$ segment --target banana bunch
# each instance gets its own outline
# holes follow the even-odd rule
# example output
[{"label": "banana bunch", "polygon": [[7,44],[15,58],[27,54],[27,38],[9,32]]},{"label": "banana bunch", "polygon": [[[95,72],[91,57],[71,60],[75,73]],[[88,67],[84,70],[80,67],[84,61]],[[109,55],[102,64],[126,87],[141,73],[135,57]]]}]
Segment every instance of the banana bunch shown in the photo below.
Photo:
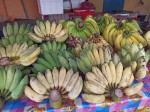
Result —
[{"label": "banana bunch", "polygon": [[52,70],[47,69],[44,76],[42,73],[38,72],[37,77],[37,79],[33,77],[30,78],[30,86],[26,85],[25,88],[24,92],[27,97],[32,100],[36,102],[41,102],[43,99],[50,98],[50,103],[51,107],[56,108],[61,108],[62,106],[62,95],[66,95],[71,99],[73,100],[77,98],[79,95],[82,89],[83,85],[83,81],[81,76],[79,76],[79,72],[74,72],[72,68],[71,68],[68,70],[64,69],[66,68],[62,66],[59,71],[55,66]]},{"label": "banana bunch", "polygon": [[123,69],[123,66],[121,62],[119,62],[115,67],[115,64],[111,61],[108,63],[104,63],[101,67],[101,69],[97,67],[93,66],[91,72],[87,72],[85,76],[86,80],[84,82],[84,94],[82,94],[82,98],[87,102],[94,103],[100,103],[104,101],[105,101],[105,97],[108,96],[112,97],[112,98],[115,102],[119,102],[123,96],[124,93],[126,96],[130,96],[135,94],[141,90],[143,86],[143,82],[138,82],[137,84],[131,85],[134,80],[134,76],[132,72],[131,67],[127,67]]},{"label": "banana bunch", "polygon": [[150,31],[147,31],[144,36],[145,40],[147,41],[148,47],[149,49],[150,47]]},{"label": "banana bunch", "polygon": [[137,29],[140,34],[144,33],[143,32],[140,27],[137,21],[130,18],[127,18],[129,19],[123,20],[121,21],[126,24],[127,23],[133,24],[133,26]]},{"label": "banana bunch", "polygon": [[28,76],[23,74],[22,71],[21,71],[14,66],[12,65],[8,66],[6,68],[4,67],[0,67],[0,83],[1,81],[0,88],[0,109],[4,104],[5,102],[11,99],[16,99],[20,98],[23,94],[24,92],[24,88],[26,84],[27,86],[29,79],[28,81]]},{"label": "banana bunch", "polygon": [[32,40],[37,43],[42,43],[44,41],[54,40],[58,42],[64,42],[68,37],[68,30],[63,28],[62,24],[61,23],[57,24],[57,23],[53,21],[54,22],[51,22],[48,20],[43,22],[41,21],[37,21],[35,26],[34,27],[34,32],[30,32],[29,35]]},{"label": "banana bunch", "polygon": [[14,36],[21,35],[27,35],[32,29],[30,24],[27,25],[23,24],[22,24],[19,26],[17,22],[13,22],[15,23],[12,25],[9,23],[7,23],[7,25],[3,27],[3,33],[4,37]]},{"label": "banana bunch", "polygon": [[11,64],[20,65],[20,64],[24,66],[28,66],[35,62],[40,52],[40,47],[38,47],[35,45],[33,45],[29,47],[28,46],[26,42],[22,43],[24,44],[14,43],[16,44],[12,45],[11,44],[6,47],[0,47],[0,66],[11,65]]},{"label": "banana bunch", "polygon": [[116,50],[118,50],[125,46],[127,44],[131,45],[132,43],[136,43],[137,44],[141,43],[144,47],[147,46],[147,43],[145,39],[137,32],[132,32],[128,30],[125,30],[125,31],[117,36],[114,40],[114,46]]},{"label": "banana bunch", "polygon": [[132,43],[131,45],[128,44],[122,48],[120,49],[122,50],[118,51],[118,53],[120,57],[120,61],[122,62],[125,67],[130,66],[132,68],[132,72],[134,72],[134,75],[135,79],[138,79],[136,80],[144,78],[146,75],[147,67],[146,67],[148,60],[149,62],[150,56],[150,55],[147,54],[149,53],[146,53],[142,44],[141,43],[137,45],[136,43]]},{"label": "banana bunch", "polygon": [[108,63],[111,59],[112,61],[112,53],[110,49],[108,48],[110,47],[104,46],[103,47],[99,47],[98,49],[94,47],[90,49],[91,48],[83,49],[79,52],[79,56],[77,57],[76,58],[76,62],[78,66],[79,69],[85,74],[90,71],[92,70],[92,66],[99,66],[105,63]]},{"label": "banana bunch", "polygon": [[98,33],[98,34],[100,33],[99,30],[98,26],[94,19],[90,16],[89,16],[83,21],[82,19],[78,18],[77,18],[73,21],[70,20],[65,23],[65,28],[67,28],[69,32],[69,36],[71,33],[74,37],[83,38],[81,39],[85,40],[90,36],[93,34]]},{"label": "banana bunch", "polygon": [[43,52],[44,51],[52,51],[57,52],[61,51],[66,50],[67,47],[65,43],[59,43],[55,41],[46,41],[48,42],[43,42],[40,46]]},{"label": "banana bunch", "polygon": [[68,71],[69,68],[73,68],[74,71],[77,71],[78,69],[77,64],[75,60],[75,57],[70,53],[65,50],[57,52],[52,51],[46,52],[48,51],[43,51],[37,59],[37,61],[33,64],[33,68],[31,68],[34,74],[37,74],[39,72],[43,73],[48,69],[53,70],[54,67],[57,67],[58,69],[62,67],[60,66],[64,66]]},{"label": "banana bunch", "polygon": [[98,15],[95,17],[94,18],[96,22],[99,27],[100,33],[102,33],[104,31],[105,27],[111,23],[117,22],[117,20],[107,13],[106,13],[102,16]]}]

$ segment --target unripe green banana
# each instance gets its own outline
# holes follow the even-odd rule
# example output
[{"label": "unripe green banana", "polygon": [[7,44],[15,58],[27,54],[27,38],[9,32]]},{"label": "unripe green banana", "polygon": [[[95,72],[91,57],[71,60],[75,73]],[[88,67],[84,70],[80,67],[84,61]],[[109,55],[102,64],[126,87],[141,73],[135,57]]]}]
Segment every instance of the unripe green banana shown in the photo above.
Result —
[{"label": "unripe green banana", "polygon": [[22,24],[19,29],[19,34],[23,35],[22,34],[24,33],[25,29],[25,24]]},{"label": "unripe green banana", "polygon": [[13,25],[14,29],[14,35],[18,35],[19,29],[18,23],[16,22],[14,22],[14,27]]},{"label": "unripe green banana", "polygon": [[13,28],[11,24],[9,22],[6,26],[7,34],[10,35],[8,36],[13,35],[14,31],[13,33]]}]

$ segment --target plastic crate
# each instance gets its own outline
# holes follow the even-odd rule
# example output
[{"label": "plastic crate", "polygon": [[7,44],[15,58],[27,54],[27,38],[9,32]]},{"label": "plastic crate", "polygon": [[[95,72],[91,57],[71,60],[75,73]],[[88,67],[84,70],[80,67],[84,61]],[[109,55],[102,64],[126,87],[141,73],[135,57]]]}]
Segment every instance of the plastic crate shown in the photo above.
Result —
[{"label": "plastic crate", "polygon": [[59,14],[63,14],[63,0],[38,0],[39,13],[42,15]]}]

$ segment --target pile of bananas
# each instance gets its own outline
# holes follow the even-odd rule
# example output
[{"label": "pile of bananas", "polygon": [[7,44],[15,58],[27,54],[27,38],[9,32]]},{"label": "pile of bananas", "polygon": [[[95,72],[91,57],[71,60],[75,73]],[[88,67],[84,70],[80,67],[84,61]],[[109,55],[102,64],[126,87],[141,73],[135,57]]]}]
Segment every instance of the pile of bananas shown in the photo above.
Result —
[{"label": "pile of bananas", "polygon": [[63,27],[61,23],[57,24],[57,23],[53,21],[54,22],[51,22],[48,20],[43,22],[42,21],[38,21],[35,23],[37,23],[34,27],[34,32],[30,32],[29,35],[32,40],[37,43],[42,43],[43,41],[56,40],[58,42],[64,42],[68,37],[68,31],[67,29],[63,29]]},{"label": "pile of bananas", "polygon": [[147,43],[145,39],[137,32],[132,32],[128,30],[126,30],[121,34],[119,34],[116,38],[114,42],[114,48],[117,50],[121,49],[123,47],[127,44],[131,45],[132,43],[136,43],[137,44],[141,43],[144,47],[147,46]]},{"label": "pile of bananas", "polygon": [[36,73],[34,74],[38,73],[38,71],[42,73],[43,73],[48,69],[52,70],[55,67],[59,68],[58,69],[62,66],[63,66],[68,70],[69,68],[73,68],[74,71],[77,71],[78,70],[77,65],[75,59],[75,57],[70,53],[65,50],[64,51],[54,52],[53,51],[49,52],[43,51],[45,52],[41,53],[37,60],[33,65],[32,71],[34,72],[32,73]]},{"label": "pile of bananas", "polygon": [[50,103],[51,107],[56,108],[61,108],[62,106],[62,95],[68,94],[67,95],[68,97],[73,100],[77,98],[79,95],[81,91],[83,86],[83,82],[81,77],[79,76],[79,72],[74,72],[72,68],[71,68],[68,70],[67,70],[62,66],[60,70],[58,70],[55,66],[53,70],[51,70],[47,69],[44,76],[42,73],[38,72],[37,77],[37,79],[33,77],[30,78],[30,86],[25,86],[25,88],[24,92],[27,97],[32,100],[36,102],[41,102],[43,99],[51,97],[50,98]]},{"label": "pile of bananas", "polygon": [[102,33],[104,31],[105,27],[111,23],[117,22],[117,20],[107,13],[106,13],[102,16],[99,15],[95,17],[94,18],[96,22],[99,27],[100,33]]},{"label": "pile of bananas", "polygon": [[65,43],[59,43],[55,41],[46,41],[48,42],[43,42],[40,46],[43,52],[44,51],[50,51],[48,52],[52,51],[55,52],[62,51],[66,50],[67,47]]},{"label": "pile of bananas", "polygon": [[132,43],[131,45],[128,44],[122,48],[121,49],[118,54],[119,54],[121,62],[123,63],[124,67],[131,66],[132,70],[134,73],[135,80],[136,79],[141,79],[145,77],[146,75],[147,67],[146,67],[148,60],[149,62],[150,56],[147,54],[146,53],[142,44],[141,43],[137,45],[136,43]]},{"label": "pile of bananas", "polygon": [[108,63],[104,63],[101,67],[101,69],[97,67],[93,66],[92,68],[92,72],[88,72],[85,77],[86,79],[86,81],[84,81],[84,89],[85,93],[83,94],[82,95],[83,99],[88,102],[93,103],[100,103],[104,101],[106,96],[111,96],[113,100],[117,102],[120,101],[123,96],[123,93],[125,93],[125,95],[130,96],[135,94],[141,90],[143,86],[143,82],[140,82],[131,86],[131,85],[134,80],[134,76],[132,72],[131,67],[127,67],[123,69],[123,66],[121,62],[120,62],[115,66],[113,62],[111,61]]},{"label": "pile of bananas", "polygon": [[81,39],[85,40],[93,34],[98,33],[99,35],[99,32],[100,34],[99,29],[96,22],[95,21],[91,16],[89,16],[84,20],[83,20],[79,18],[77,18],[73,21],[70,21],[72,20],[66,22],[65,24],[65,28],[67,28],[69,32],[70,35],[71,33],[74,37],[83,38]]},{"label": "pile of bananas", "polygon": [[0,66],[11,65],[11,64],[20,65],[20,64],[24,66],[28,66],[35,62],[40,52],[40,47],[39,47],[35,45],[33,45],[29,47],[28,46],[26,42],[22,43],[24,44],[14,43],[16,44],[12,45],[11,44],[6,47],[0,47]]},{"label": "pile of bananas", "polygon": [[10,44],[12,44],[12,45],[16,43],[16,42],[19,43],[27,42],[28,46],[29,46],[33,45],[33,41],[29,38],[28,34],[31,30],[31,26],[28,24],[26,27],[25,24],[21,24],[19,28],[19,26],[16,21],[14,24],[15,25],[11,25],[9,22],[6,26],[6,28],[4,25],[3,30],[4,37],[0,40],[1,45],[6,47],[7,46]]},{"label": "pile of bananas", "polygon": [[108,63],[112,58],[112,53],[109,48],[110,47],[104,46],[103,47],[99,47],[98,49],[94,47],[90,49],[91,48],[84,49],[80,52],[78,58],[77,56],[76,60],[78,67],[84,74],[92,70],[92,66],[99,66],[105,63]]},{"label": "pile of bananas", "polygon": [[9,66],[5,68],[6,67],[0,67],[0,83],[1,81],[0,88],[0,109],[4,104],[5,102],[12,98],[12,99],[16,99],[20,98],[23,94],[24,92],[24,88],[26,84],[27,86],[29,79],[28,81],[28,76],[23,74],[22,73],[19,69],[16,69],[16,67],[12,65]]}]

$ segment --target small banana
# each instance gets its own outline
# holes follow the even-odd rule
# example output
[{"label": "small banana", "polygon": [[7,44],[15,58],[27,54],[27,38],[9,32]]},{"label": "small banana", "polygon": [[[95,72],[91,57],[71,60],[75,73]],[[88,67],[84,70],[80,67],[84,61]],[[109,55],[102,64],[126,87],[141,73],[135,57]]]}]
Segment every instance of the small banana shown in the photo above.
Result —
[{"label": "small banana", "polygon": [[123,67],[122,63],[120,61],[116,66],[116,78],[115,85],[117,86],[120,82],[122,77]]},{"label": "small banana", "polygon": [[55,66],[52,72],[53,79],[54,83],[55,89],[57,89],[59,85],[58,86],[59,82],[59,72],[57,68]]},{"label": "small banana", "polygon": [[52,22],[51,26],[50,35],[53,35],[56,29],[56,22]]},{"label": "small banana", "polygon": [[92,52],[96,60],[96,64],[99,65],[100,65],[100,58],[98,50],[95,48],[93,48]]},{"label": "small banana", "polygon": [[62,88],[64,80],[65,80],[66,76],[66,69],[62,66],[59,72],[59,85],[58,83],[60,89],[61,88]]},{"label": "small banana", "polygon": [[47,69],[45,75],[46,78],[49,84],[51,89],[54,89],[54,83],[52,73],[49,69]]},{"label": "small banana", "polygon": [[46,32],[47,36],[50,36],[51,24],[49,20],[47,20],[45,24],[46,24]]}]

